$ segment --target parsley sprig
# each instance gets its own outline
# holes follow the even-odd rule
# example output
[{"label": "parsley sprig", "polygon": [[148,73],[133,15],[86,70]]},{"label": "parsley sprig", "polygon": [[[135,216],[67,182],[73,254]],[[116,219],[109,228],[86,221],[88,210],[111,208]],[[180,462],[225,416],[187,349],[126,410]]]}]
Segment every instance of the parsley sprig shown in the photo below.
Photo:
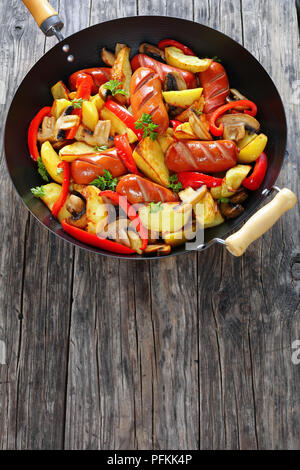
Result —
[{"label": "parsley sprig", "polygon": [[178,177],[177,174],[175,174],[170,176],[170,183],[168,186],[168,188],[172,190],[172,191],[177,193],[183,189],[183,187],[182,183],[178,181]]},{"label": "parsley sprig", "polygon": [[159,126],[152,121],[152,116],[149,114],[143,113],[142,117],[138,120],[135,123],[135,128],[138,129],[142,129],[143,131],[143,138],[145,138],[149,136],[153,141],[157,138],[157,132],[156,130]]},{"label": "parsley sprig", "polygon": [[44,181],[49,182],[49,175],[45,166],[41,158],[42,157],[38,157],[37,161],[38,167],[38,172]]},{"label": "parsley sprig", "polygon": [[118,182],[117,178],[113,178],[111,173],[107,170],[105,168],[103,176],[99,176],[90,183],[90,185],[96,186],[98,188],[102,191],[105,190],[110,190],[115,191]]},{"label": "parsley sprig", "polygon": [[162,202],[161,201],[156,203],[154,202],[150,202],[150,213],[156,213],[161,211],[162,209],[161,204],[162,206]]},{"label": "parsley sprig", "polygon": [[219,198],[218,201],[218,203],[229,203],[230,201],[230,199],[228,198]]},{"label": "parsley sprig", "polygon": [[109,90],[112,96],[119,94],[123,95],[128,96],[128,93],[120,87],[123,85],[123,82],[120,82],[116,80],[111,80],[107,82],[106,82],[104,86],[107,90]]},{"label": "parsley sprig", "polygon": [[212,56],[212,60],[215,62],[217,62],[221,63],[222,61],[220,57],[216,56],[214,56],[213,58]]},{"label": "parsley sprig", "polygon": [[100,146],[96,145],[93,150],[97,152],[99,152],[107,150],[108,146],[106,145]]},{"label": "parsley sprig", "polygon": [[38,187],[38,186],[34,188],[31,188],[31,191],[34,196],[38,198],[41,198],[45,196],[45,192],[43,186]]},{"label": "parsley sprig", "polygon": [[81,109],[82,107],[83,101],[86,101],[81,98],[77,99],[76,98],[72,100],[71,103],[74,109]]}]

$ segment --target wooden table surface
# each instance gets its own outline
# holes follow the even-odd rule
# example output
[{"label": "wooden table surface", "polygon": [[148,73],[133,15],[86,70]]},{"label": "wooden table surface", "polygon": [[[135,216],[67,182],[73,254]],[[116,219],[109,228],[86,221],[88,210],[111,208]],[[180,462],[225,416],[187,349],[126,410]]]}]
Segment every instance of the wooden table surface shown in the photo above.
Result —
[{"label": "wooden table surface", "polygon": [[[300,366],[292,363],[293,342],[300,338],[299,296],[300,280],[299,206],[288,214],[266,235],[254,244],[241,259],[234,259],[219,245],[202,253],[141,263],[108,259],[76,249],[47,232],[23,207],[8,177],[2,152],[0,179],[1,202],[0,247],[0,346],[6,349],[6,359],[0,367],[0,449],[300,449]],[[298,192],[300,99],[299,36],[295,0],[51,0],[65,23],[65,36],[106,19],[139,14],[177,16],[194,20],[225,32],[252,52],[272,76],[285,103],[289,129],[289,153],[277,183]],[[56,43],[55,38],[45,39],[19,0],[0,1],[1,31],[0,106],[2,139],[5,119],[11,99],[22,79],[38,59]]]}]

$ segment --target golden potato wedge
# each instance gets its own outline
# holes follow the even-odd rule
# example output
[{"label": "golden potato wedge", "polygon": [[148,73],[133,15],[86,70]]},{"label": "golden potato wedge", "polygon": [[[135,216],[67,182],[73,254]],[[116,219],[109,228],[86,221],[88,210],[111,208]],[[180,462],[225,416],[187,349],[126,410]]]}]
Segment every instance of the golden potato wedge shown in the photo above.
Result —
[{"label": "golden potato wedge", "polygon": [[102,99],[98,93],[90,98],[90,101],[94,103],[95,104],[99,114],[99,112],[100,112],[103,107],[105,103],[103,99]]},{"label": "golden potato wedge", "polygon": [[174,135],[177,139],[184,140],[198,140],[198,139],[197,135],[193,132],[192,128],[189,122],[185,122],[175,128]]},{"label": "golden potato wedge", "polygon": [[[56,183],[50,183],[42,186],[45,194],[41,199],[46,205],[49,209],[51,212],[54,205],[54,204],[60,195],[62,188],[62,186]],[[59,212],[57,217],[60,223],[64,219],[69,217],[70,215],[66,208],[67,202],[65,202],[65,203]]]},{"label": "golden potato wedge", "polygon": [[243,147],[238,155],[238,161],[242,163],[250,163],[255,161],[261,154],[264,151],[268,141],[268,137],[263,134],[259,134],[255,139],[250,141],[247,145]]},{"label": "golden potato wedge", "polygon": [[101,196],[99,196],[99,188],[89,185],[83,188],[80,192],[86,199],[86,210],[87,230],[89,233],[96,234],[98,224],[101,223],[104,225],[108,222],[108,211],[105,205]]},{"label": "golden potato wedge", "polygon": [[158,244],[148,245],[144,251],[144,254],[152,254],[156,253],[158,257],[159,256],[162,255],[166,255],[170,253],[171,251],[171,245],[167,244],[163,244],[162,243]]},{"label": "golden potato wedge", "polygon": [[186,226],[182,229],[176,232],[166,232],[162,233],[162,237],[167,244],[173,246],[171,247],[176,247],[186,243],[188,241],[192,240],[196,235],[197,230],[196,223],[194,220],[193,223]]},{"label": "golden potato wedge", "polygon": [[256,133],[251,133],[248,131],[246,131],[245,137],[237,142],[237,145],[240,150],[242,149],[251,142],[258,136]]},{"label": "golden potato wedge", "polygon": [[42,144],[41,149],[41,159],[45,166],[47,171],[53,180],[57,182],[58,183],[62,184],[63,180],[63,173],[58,173],[58,165],[61,161],[58,155],[53,148],[50,142],[48,141],[47,141]]},{"label": "golden potato wedge", "polygon": [[68,100],[69,96],[68,95],[68,90],[64,83],[61,81],[60,81],[55,84],[55,85],[51,87],[51,92],[53,96],[54,100],[59,99],[64,99]]},{"label": "golden potato wedge", "polygon": [[190,56],[186,55],[179,49],[175,47],[165,47],[165,54],[166,62],[170,65],[177,67],[183,70],[186,70],[191,72],[196,73],[202,72],[208,69],[212,63],[212,59],[201,59],[195,56]]},{"label": "golden potato wedge", "polygon": [[130,84],[132,73],[132,71],[129,58],[131,49],[125,45],[118,53],[114,62],[111,72],[111,79],[122,83],[122,88],[126,93],[126,95],[116,94],[115,97],[121,104],[129,103],[129,98]]},{"label": "golden potato wedge", "polygon": [[165,166],[164,154],[160,145],[156,140],[154,141],[149,137],[141,140],[135,149],[133,153],[133,157],[135,161],[138,168],[147,176],[155,182],[164,186],[168,186],[170,182],[169,175],[169,171],[166,165]]},{"label": "golden potato wedge", "polygon": [[196,89],[191,89],[176,91],[170,91],[162,92],[165,102],[170,105],[177,107],[183,108],[187,108],[193,104],[197,100],[200,98],[203,90],[203,88],[194,88]]},{"label": "golden potato wedge", "polygon": [[192,206],[186,207],[186,211],[179,211],[174,210],[178,207],[178,203],[174,203],[165,203],[152,205],[151,203],[140,208],[139,212],[139,216],[142,223],[148,230],[161,233],[164,232],[174,232],[178,231],[183,228],[192,216]]},{"label": "golden potato wedge", "polygon": [[[249,165],[236,165],[236,166],[230,169],[226,172],[225,180],[224,180],[227,187],[229,191],[233,191],[234,193],[241,185],[243,180],[246,178],[252,167]],[[225,196],[221,195],[223,196],[221,197],[227,197]]]},{"label": "golden potato wedge", "polygon": [[216,214],[215,213],[215,217],[213,221],[213,222],[204,224],[204,228],[210,228],[215,227],[222,224],[225,221],[219,209],[219,207]]},{"label": "golden potato wedge", "polygon": [[117,134],[122,135],[126,133],[127,133],[128,137],[130,143],[134,143],[138,140],[136,134],[124,124],[124,122],[119,119],[113,112],[109,110],[105,107],[103,107],[100,112],[100,116],[102,120],[110,120],[111,124],[111,128],[110,133],[111,136],[115,136]]},{"label": "golden potato wedge", "polygon": [[69,93],[69,98],[70,100],[74,100],[76,97],[76,91],[72,92]]},{"label": "golden potato wedge", "polygon": [[99,117],[98,110],[95,103],[91,101],[83,101],[82,106],[82,121],[83,125],[87,127],[89,129],[94,132],[96,126],[98,121],[99,121]]},{"label": "golden potato wedge", "polygon": [[165,155],[168,149],[175,141],[174,139],[170,134],[166,133],[167,134],[159,135],[157,136],[157,140],[162,149],[162,150]]},{"label": "golden potato wedge", "polygon": [[179,192],[178,195],[182,202],[186,204],[190,204],[193,206],[203,199],[207,191],[207,187],[204,185],[199,188],[200,189],[194,190],[193,188],[189,187]]},{"label": "golden potato wedge", "polygon": [[142,254],[142,250],[141,249],[142,245],[142,241],[140,237],[136,232],[132,230],[128,230],[127,234],[130,241],[130,247],[134,250],[139,254]]},{"label": "golden potato wedge", "polygon": [[200,113],[202,112],[204,107],[205,101],[203,96],[200,96],[200,98],[196,100],[186,109],[180,114],[176,116],[176,120],[178,120],[182,122],[188,122],[191,109],[192,108],[198,112]]},{"label": "golden potato wedge", "polygon": [[59,152],[60,158],[65,161],[71,162],[75,160],[76,160],[77,156],[80,155],[86,154],[95,153],[95,152],[94,148],[82,142],[73,142],[75,143],[66,146],[62,148]]},{"label": "golden potato wedge", "polygon": [[101,58],[104,63],[109,67],[111,67],[113,66],[116,59],[116,58],[115,54],[109,51],[104,47],[103,47],[101,51]]},{"label": "golden potato wedge", "polygon": [[202,200],[193,207],[197,222],[198,222],[201,227],[205,227],[206,224],[210,224],[214,221],[216,213],[216,209],[215,202],[210,192],[208,191],[207,191],[204,196]]},{"label": "golden potato wedge", "polygon": [[55,99],[51,108],[51,115],[55,117],[55,119],[58,119],[65,110],[67,107],[71,105],[71,101],[63,98],[61,99]]}]

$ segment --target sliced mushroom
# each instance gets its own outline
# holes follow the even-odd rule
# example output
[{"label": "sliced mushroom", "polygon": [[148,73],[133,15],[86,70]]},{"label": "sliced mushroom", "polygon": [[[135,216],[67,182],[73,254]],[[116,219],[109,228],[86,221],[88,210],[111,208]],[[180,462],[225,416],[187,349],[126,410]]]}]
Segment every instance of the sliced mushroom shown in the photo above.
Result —
[{"label": "sliced mushroom", "polygon": [[168,112],[170,119],[174,119],[175,118],[184,111],[184,108],[178,107],[172,105],[166,104],[166,108]]},{"label": "sliced mushroom", "polygon": [[78,141],[82,141],[86,143],[91,146],[99,146],[108,145],[109,141],[109,137],[111,126],[110,120],[102,120],[104,121],[99,120],[95,128],[94,132],[87,128],[82,125],[80,125],[75,136]]},{"label": "sliced mushroom", "polygon": [[102,60],[107,66],[112,67],[114,64],[116,57],[113,53],[109,51],[104,47],[103,47],[101,52],[101,56]]},{"label": "sliced mushroom", "polygon": [[128,235],[128,229],[130,221],[126,218],[121,218],[114,221],[109,224],[99,233],[97,232],[98,235],[104,238],[109,238],[114,240],[119,243],[123,244],[125,246],[129,247],[131,246],[130,241]]},{"label": "sliced mushroom", "polygon": [[66,135],[65,131],[70,129],[78,125],[80,121],[79,116],[71,114],[74,108],[70,104],[65,110],[61,116],[57,119],[54,130],[54,139],[59,141],[64,140],[65,140],[66,136]]},{"label": "sliced mushroom", "polygon": [[145,248],[144,253],[147,254],[151,254],[155,253],[158,255],[156,256],[162,255],[166,255],[170,253],[171,251],[171,245],[163,244],[155,244],[153,245],[149,245]]},{"label": "sliced mushroom", "polygon": [[243,95],[236,89],[230,89],[230,95],[225,99],[229,102],[240,100],[247,100],[247,98]]},{"label": "sliced mushroom", "polygon": [[67,202],[66,207],[68,211],[72,215],[66,220],[69,224],[79,228],[85,228],[87,224],[86,213],[86,203],[85,199],[81,194],[75,191],[69,197]]},{"label": "sliced mushroom", "polygon": [[237,113],[235,114],[226,114],[222,116],[222,117],[218,119],[218,123],[223,123],[224,127],[223,137],[227,140],[233,140],[237,141],[242,139],[245,135],[245,131],[248,130],[252,133],[259,131],[260,127],[260,123],[253,117],[247,114],[243,113]]},{"label": "sliced mushroom", "polygon": [[164,91],[178,91],[187,89],[187,87],[186,83],[184,79],[180,73],[176,71],[172,71],[174,72],[169,72],[166,76],[164,82]]},{"label": "sliced mushroom", "polygon": [[209,131],[209,124],[204,114],[198,115],[197,111],[193,108],[191,108],[189,118],[189,122],[193,131],[200,140],[212,140],[212,137]]},{"label": "sliced mushroom", "polygon": [[223,216],[227,219],[233,219],[237,217],[244,212],[244,209],[242,205],[230,202],[226,203],[221,203],[220,206],[220,211]]},{"label": "sliced mushroom", "polygon": [[236,192],[231,198],[230,196],[230,201],[233,203],[240,204],[245,201],[248,197],[248,193],[246,189],[242,188],[239,188]]},{"label": "sliced mushroom", "polygon": [[105,101],[111,96],[111,91],[106,88],[105,84],[104,84],[100,86],[99,90],[99,94],[101,98]]},{"label": "sliced mushroom", "polygon": [[163,60],[165,63],[165,54],[163,50],[151,44],[147,43],[142,43],[139,48],[139,52],[143,54],[146,54],[153,58],[157,60]]},{"label": "sliced mushroom", "polygon": [[54,133],[55,121],[56,123],[55,117],[51,116],[51,117],[46,116],[43,120],[41,129],[39,129],[37,137],[37,140],[42,143],[49,140],[50,141],[54,140]]}]

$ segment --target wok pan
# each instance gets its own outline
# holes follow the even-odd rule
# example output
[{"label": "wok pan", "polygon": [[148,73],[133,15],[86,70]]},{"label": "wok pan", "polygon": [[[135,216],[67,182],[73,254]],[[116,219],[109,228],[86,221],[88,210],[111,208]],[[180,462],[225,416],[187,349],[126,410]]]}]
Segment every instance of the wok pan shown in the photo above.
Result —
[{"label": "wok pan", "polygon": [[[88,246],[74,239],[64,232],[57,220],[52,217],[46,206],[32,195],[30,188],[40,185],[41,181],[34,163],[29,157],[27,146],[27,131],[30,121],[40,108],[50,104],[52,99],[50,89],[53,84],[62,79],[66,82],[70,74],[77,70],[100,65],[100,52],[103,45],[112,50],[116,42],[126,43],[132,48],[132,55],[137,54],[139,44],[143,42],[158,43],[162,38],[171,37],[189,46],[200,56],[220,56],[229,76],[230,86],[239,89],[258,105],[259,113],[258,118],[269,138],[267,150],[269,166],[265,179],[260,189],[251,194],[245,205],[245,212],[237,218],[217,227],[205,230],[204,243],[196,248],[201,251],[215,243],[223,243],[231,253],[238,256],[244,252],[248,245],[271,227],[281,215],[296,204],[296,196],[288,189],[280,190],[272,201],[253,215],[263,201],[273,190],[283,162],[286,150],[287,128],[284,108],[279,94],[271,78],[261,65],[246,49],[229,37],[209,27],[186,20],[156,16],[143,16],[118,19],[101,23],[78,32],[64,40],[60,32],[63,25],[56,13],[46,1],[32,0],[23,0],[46,35],[56,34],[61,41],[40,59],[23,80],[14,97],[8,113],[5,132],[5,148],[7,167],[13,183],[19,195],[27,208],[44,227],[72,244],[100,254],[119,258],[146,259],[151,257],[136,255],[129,256],[118,255]],[[187,253],[187,249],[183,246],[174,249],[169,256]],[[247,223],[234,235],[226,236],[248,219]],[[72,54],[75,60],[67,61],[68,54]]]}]

